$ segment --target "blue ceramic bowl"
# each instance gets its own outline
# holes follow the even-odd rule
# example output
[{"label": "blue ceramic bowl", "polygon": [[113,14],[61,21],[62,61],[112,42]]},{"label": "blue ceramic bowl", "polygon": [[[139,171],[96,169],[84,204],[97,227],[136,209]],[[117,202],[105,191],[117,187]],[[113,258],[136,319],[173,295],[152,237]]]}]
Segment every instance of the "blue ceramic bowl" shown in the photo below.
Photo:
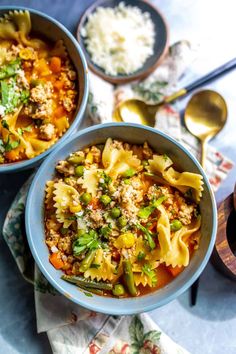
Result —
[{"label": "blue ceramic bowl", "polygon": [[[128,315],[152,310],[165,304],[174,299],[191,286],[193,282],[197,279],[205,267],[211,254],[215,242],[217,223],[217,214],[214,196],[205,173],[196,159],[179,143],[165,134],[152,128],[142,126],[136,124],[114,123],[94,126],[81,131],[53,152],[44,162],[39,169],[31,185],[27,200],[26,209],[26,228],[29,245],[32,253],[37,264],[44,275],[53,286],[60,292],[74,302],[89,309],[103,313],[119,315],[123,314]],[[48,249],[45,243],[44,224],[44,195],[45,185],[47,181],[53,178],[56,164],[59,160],[64,159],[72,152],[90,145],[104,143],[108,137],[120,139],[132,143],[139,144],[147,141],[154,150],[160,153],[166,153],[174,162],[177,169],[202,174],[204,182],[204,190],[200,205],[202,216],[201,237],[199,249],[195,252],[188,267],[175,279],[171,283],[160,289],[152,293],[136,298],[119,299],[103,297],[95,295],[88,297],[75,286],[60,279],[62,272],[55,269],[50,263],[48,259],[49,255]]]},{"label": "blue ceramic bowl", "polygon": [[6,164],[0,164],[0,173],[18,172],[18,171],[32,168],[39,164],[49,153],[57,147],[61,146],[66,139],[77,129],[81,122],[85,110],[88,97],[88,73],[86,60],[80,46],[72,34],[61,24],[50,16],[35,10],[23,7],[13,6],[0,6],[0,17],[12,10],[28,10],[30,13],[32,25],[32,30],[46,38],[54,42],[57,40],[62,39],[64,43],[70,58],[76,70],[78,79],[79,95],[73,121],[69,128],[65,133],[54,145],[44,152],[34,158],[18,162]]}]

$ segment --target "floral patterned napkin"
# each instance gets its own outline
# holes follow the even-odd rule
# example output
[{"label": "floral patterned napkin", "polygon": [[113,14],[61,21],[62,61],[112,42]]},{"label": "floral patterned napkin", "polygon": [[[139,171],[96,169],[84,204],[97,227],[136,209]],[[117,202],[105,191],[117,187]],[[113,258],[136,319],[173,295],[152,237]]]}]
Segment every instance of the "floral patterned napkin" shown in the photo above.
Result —
[{"label": "floral patterned napkin", "polygon": [[[33,177],[32,175],[18,193],[6,217],[3,229],[3,235],[8,245],[20,271],[25,279],[34,284],[37,325],[38,333],[46,331],[54,353],[61,354],[97,354],[187,354],[188,352],[170,339],[150,318],[146,313],[138,316],[109,316],[92,312],[77,305],[61,295],[48,283],[35,264],[27,243],[24,225],[24,212],[27,193]],[[188,42],[182,41],[171,47],[169,55],[161,66],[150,76],[146,80],[129,85],[114,87],[90,73],[90,96],[88,106],[88,112],[94,123],[102,123],[110,121],[114,107],[122,100],[133,97],[141,98],[150,103],[157,103],[162,96],[173,92],[177,87],[177,82],[193,59],[193,51]],[[166,105],[159,110],[156,119],[156,128],[166,132],[185,144],[197,157],[199,153],[198,143],[181,125],[180,115],[176,106]],[[207,163],[207,172],[214,189],[217,189],[232,167],[232,162],[213,148],[209,147]]]}]

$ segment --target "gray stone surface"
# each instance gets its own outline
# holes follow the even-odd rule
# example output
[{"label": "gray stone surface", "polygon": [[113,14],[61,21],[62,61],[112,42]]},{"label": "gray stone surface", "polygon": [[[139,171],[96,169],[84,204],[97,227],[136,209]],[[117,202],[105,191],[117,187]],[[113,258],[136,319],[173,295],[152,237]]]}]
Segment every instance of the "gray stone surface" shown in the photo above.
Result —
[{"label": "gray stone surface", "polygon": [[[236,338],[235,334],[236,322],[236,283],[224,278],[209,264],[202,275],[201,280],[197,305],[193,309],[189,305],[189,292],[187,292],[171,303],[151,313],[152,318],[175,340],[194,354],[231,354],[236,353]],[[234,57],[236,52],[236,42],[233,37],[236,32],[235,9],[235,0],[229,0],[176,0],[152,1],[158,5],[166,17],[170,27],[170,38],[171,42],[182,39],[189,39],[198,46],[198,58],[193,64],[190,70],[181,83],[186,83],[220,65]],[[25,283],[19,274],[10,253],[2,239],[0,237],[0,354],[13,354],[17,353],[44,354],[51,353],[49,343],[45,334],[37,335],[33,293],[31,286]],[[218,90],[226,99],[229,110],[229,119],[223,131],[212,143],[219,148],[236,162],[236,146],[235,137],[236,125],[235,121],[236,113],[235,92],[236,70],[207,87]],[[32,1],[20,0],[15,3],[41,10],[58,19],[74,33],[79,18],[84,9],[93,1],[84,0],[68,1],[62,0],[46,1]],[[0,226],[1,228],[5,214],[11,203],[15,194],[30,172],[23,172],[18,174],[0,176]],[[232,192],[235,179],[235,167],[216,195],[218,202]],[[0,5],[9,5],[13,2],[0,0]],[[181,108],[185,106],[187,99],[181,101]]]}]

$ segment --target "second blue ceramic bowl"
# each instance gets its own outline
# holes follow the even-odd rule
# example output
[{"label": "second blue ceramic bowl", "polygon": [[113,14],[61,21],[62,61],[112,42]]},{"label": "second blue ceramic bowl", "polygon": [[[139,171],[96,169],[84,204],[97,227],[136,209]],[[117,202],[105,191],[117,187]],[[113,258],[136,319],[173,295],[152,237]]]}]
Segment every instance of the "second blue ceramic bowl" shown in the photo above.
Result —
[{"label": "second blue ceramic bowl", "polygon": [[61,24],[50,16],[35,10],[23,7],[13,6],[0,6],[0,16],[2,16],[10,11],[17,10],[29,10],[32,24],[32,31],[33,31],[54,42],[58,40],[62,40],[67,50],[69,56],[74,66],[77,73],[79,93],[76,110],[73,121],[69,128],[58,141],[47,150],[39,155],[31,159],[7,164],[0,164],[0,173],[18,172],[18,171],[32,168],[39,164],[50,152],[61,145],[69,136],[72,133],[79,127],[84,114],[88,97],[88,72],[86,60],[80,46],[72,34]]},{"label": "second blue ceramic bowl", "polygon": [[[32,253],[37,264],[44,275],[53,286],[60,292],[71,300],[78,304],[91,310],[109,314],[121,315],[122,314],[128,315],[152,310],[169,302],[174,299],[187,289],[199,276],[205,267],[211,254],[215,242],[217,223],[217,214],[214,196],[206,176],[198,161],[180,144],[165,134],[152,128],[142,126],[137,124],[111,123],[110,124],[98,125],[81,131],[51,154],[41,166],[36,175],[31,185],[27,200],[26,211],[26,228],[29,245]],[[75,286],[66,282],[61,279],[62,272],[55,269],[49,262],[49,252],[45,243],[44,222],[44,207],[45,185],[47,181],[52,179],[54,175],[55,167],[58,161],[66,158],[72,152],[90,145],[104,143],[108,137],[115,138],[131,143],[141,144],[147,141],[154,150],[161,154],[166,153],[173,161],[177,169],[181,171],[187,171],[202,174],[204,183],[204,190],[200,205],[202,217],[201,235],[200,246],[193,256],[188,267],[175,279],[171,283],[160,289],[152,293],[136,298],[117,299],[98,296],[88,297]]]}]

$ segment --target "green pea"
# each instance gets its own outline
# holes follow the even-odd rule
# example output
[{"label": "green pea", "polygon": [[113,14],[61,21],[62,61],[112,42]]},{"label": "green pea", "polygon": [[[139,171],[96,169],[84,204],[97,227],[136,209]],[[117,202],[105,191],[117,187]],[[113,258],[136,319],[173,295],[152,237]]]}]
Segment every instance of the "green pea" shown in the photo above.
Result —
[{"label": "green pea", "polygon": [[171,231],[175,231],[173,232],[180,230],[182,228],[182,224],[180,220],[176,219],[174,219],[171,223],[170,225],[171,229]]},{"label": "green pea", "polygon": [[64,235],[68,232],[68,228],[61,227],[60,229],[60,233],[63,235]]},{"label": "green pea", "polygon": [[123,177],[128,178],[132,177],[133,175],[134,177],[135,171],[133,168],[130,168],[128,169],[123,173]]},{"label": "green pea", "polygon": [[106,206],[111,202],[111,198],[107,195],[102,195],[100,198],[100,200],[104,206]]},{"label": "green pea", "polygon": [[117,296],[121,296],[125,294],[125,290],[122,284],[116,284],[113,289],[112,291],[113,295]]},{"label": "green pea", "polygon": [[121,216],[120,218],[119,216],[118,222],[120,227],[122,228],[126,226],[127,225],[127,221],[125,217]]},{"label": "green pea", "polygon": [[79,177],[83,176],[84,172],[84,166],[80,165],[76,167],[75,170],[75,175]]},{"label": "green pea", "polygon": [[120,209],[116,207],[115,207],[111,209],[111,217],[115,219],[119,217],[121,213]]},{"label": "green pea", "polygon": [[125,179],[124,182],[127,186],[128,185],[130,184],[130,179]]},{"label": "green pea", "polygon": [[85,160],[83,156],[75,155],[73,155],[68,158],[68,162],[72,164],[76,164],[78,165],[84,163],[84,159]]},{"label": "green pea", "polygon": [[86,193],[86,192],[82,194],[80,198],[81,202],[86,205],[88,205],[92,198],[91,194],[90,193]]}]

